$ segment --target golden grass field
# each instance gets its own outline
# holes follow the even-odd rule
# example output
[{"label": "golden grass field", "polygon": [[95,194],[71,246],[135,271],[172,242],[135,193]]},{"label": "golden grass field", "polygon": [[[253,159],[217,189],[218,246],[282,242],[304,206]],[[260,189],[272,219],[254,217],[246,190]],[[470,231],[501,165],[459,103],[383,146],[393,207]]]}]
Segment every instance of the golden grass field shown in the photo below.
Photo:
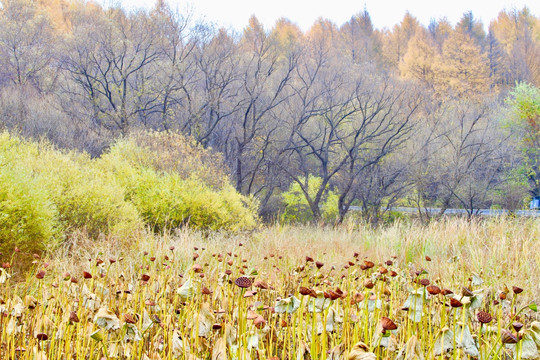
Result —
[{"label": "golden grass field", "polygon": [[0,272],[0,359],[372,359],[535,359],[540,357],[540,325],[535,304],[539,299],[540,273],[540,223],[536,221],[498,218],[475,222],[457,219],[442,220],[425,226],[400,223],[377,229],[350,225],[337,228],[271,226],[246,234],[206,233],[183,230],[171,235],[136,234],[130,239],[91,239],[76,235],[54,253],[38,258],[28,271],[23,273],[16,263],[24,255],[16,252]]}]

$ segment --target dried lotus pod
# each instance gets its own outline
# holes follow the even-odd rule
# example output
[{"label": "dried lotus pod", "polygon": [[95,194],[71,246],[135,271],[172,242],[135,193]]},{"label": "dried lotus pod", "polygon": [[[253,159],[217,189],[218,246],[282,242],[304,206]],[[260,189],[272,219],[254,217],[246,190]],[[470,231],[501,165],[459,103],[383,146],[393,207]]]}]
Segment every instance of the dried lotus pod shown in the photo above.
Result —
[{"label": "dried lotus pod", "polygon": [[490,323],[492,320],[492,316],[488,313],[484,311],[479,311],[477,314],[477,318],[480,323],[485,324]]},{"label": "dried lotus pod", "polygon": [[397,325],[390,319],[387,317],[382,317],[380,322],[383,330],[386,331],[390,331],[395,330],[397,329]]},{"label": "dried lotus pod", "polygon": [[518,342],[518,338],[508,330],[503,330],[501,336],[501,340],[503,344],[515,344]]},{"label": "dried lotus pod", "polygon": [[430,285],[426,287],[426,291],[427,290],[429,294],[434,295],[440,294],[441,293],[441,289],[438,287],[434,285]]},{"label": "dried lotus pod", "polygon": [[462,290],[462,295],[468,297],[473,297],[474,295],[474,293],[469,289],[465,287],[463,287]]},{"label": "dried lotus pod", "polygon": [[248,288],[252,286],[252,281],[248,278],[243,276],[236,279],[235,282],[236,285],[241,288]]},{"label": "dried lotus pod", "polygon": [[463,303],[460,301],[454,298],[451,298],[450,301],[450,306],[454,308],[457,308],[463,306]]}]

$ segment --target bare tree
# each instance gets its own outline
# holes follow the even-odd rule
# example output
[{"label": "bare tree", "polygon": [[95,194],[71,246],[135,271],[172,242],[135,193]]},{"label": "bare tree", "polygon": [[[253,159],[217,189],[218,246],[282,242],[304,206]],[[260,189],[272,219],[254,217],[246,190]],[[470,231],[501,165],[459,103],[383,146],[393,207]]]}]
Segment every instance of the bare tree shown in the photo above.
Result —
[{"label": "bare tree", "polygon": [[2,7],[0,11],[0,84],[7,83],[32,86],[40,91],[49,90],[54,83],[55,77],[51,67],[54,57],[55,38],[52,26],[46,14],[38,9],[34,2],[23,0],[15,0],[13,1],[2,1]]},{"label": "bare tree", "polygon": [[192,135],[200,142],[206,146],[212,146],[226,153],[226,145],[231,135],[231,129],[223,124],[238,112],[240,105],[237,99],[242,78],[238,62],[238,47],[233,37],[226,33],[225,29],[221,29],[215,34],[211,33],[207,34],[208,41],[202,41],[194,52],[194,59],[197,67],[198,77],[196,85],[191,92],[185,88],[188,113],[181,126],[182,130]]},{"label": "bare tree", "polygon": [[418,153],[416,165],[419,173],[428,177],[426,182],[419,175],[414,181],[419,199],[417,203],[420,212],[426,204],[438,205],[441,209],[441,216],[450,206],[465,208],[470,216],[474,215],[480,207],[490,206],[489,193],[503,181],[502,168],[507,158],[508,152],[502,151],[504,143],[508,136],[501,131],[497,120],[494,116],[494,104],[488,99],[483,99],[482,103],[463,100],[445,103],[433,115],[433,120],[426,123],[424,142]]},{"label": "bare tree", "polygon": [[249,28],[245,32],[242,47],[242,55],[240,60],[243,77],[241,83],[238,96],[239,109],[238,114],[230,125],[233,132],[231,139],[234,143],[229,143],[234,155],[234,176],[237,190],[243,193],[250,194],[254,192],[255,179],[259,173],[273,136],[281,125],[277,122],[272,122],[272,113],[291,96],[290,87],[297,64],[297,52],[293,50],[283,54],[278,51],[277,44],[272,37],[268,35],[253,17]]},{"label": "bare tree", "polygon": [[[361,81],[362,87],[356,91],[357,105],[359,112],[353,117],[351,126],[352,130],[348,137],[343,139],[343,146],[346,150],[348,157],[346,166],[342,170],[344,180],[338,187],[340,191],[339,204],[339,221],[342,221],[354,200],[359,199],[362,203],[365,212],[371,211],[370,217],[374,222],[378,221],[380,208],[383,200],[388,200],[406,187],[394,186],[399,179],[403,179],[403,175],[406,168],[405,164],[391,164],[392,154],[402,147],[411,137],[414,126],[413,118],[420,103],[419,97],[412,87],[402,83],[396,82],[386,75],[374,75],[369,71],[367,76]],[[378,190],[366,195],[365,191],[366,181],[372,186],[376,183]],[[363,197],[358,197],[363,193]]]},{"label": "bare tree", "polygon": [[146,86],[160,69],[150,67],[163,55],[162,47],[157,45],[156,27],[145,13],[139,12],[127,16],[120,10],[110,9],[106,16],[99,17],[81,16],[82,21],[74,24],[74,35],[66,50],[66,56],[63,60],[62,67],[66,72],[68,78],[64,88],[68,96],[73,98],[87,110],[88,114],[96,125],[111,131],[126,134],[136,119],[145,117],[147,112],[152,111],[159,94],[143,96],[139,95],[147,90]]},{"label": "bare tree", "polygon": [[[303,71],[298,75],[301,81],[295,93],[295,111],[290,123],[290,135],[284,151],[287,155],[288,162],[283,163],[284,169],[294,181],[298,183],[303,192],[316,220],[321,218],[319,204],[329,185],[337,184],[339,192],[339,221],[343,220],[352,203],[357,197],[360,184],[360,175],[370,169],[393,151],[409,137],[411,128],[411,118],[418,106],[413,97],[407,96],[407,88],[392,80],[386,75],[377,75],[373,67],[365,68],[348,64],[340,65],[326,57],[325,53],[318,51],[312,59],[302,67]],[[322,179],[315,195],[308,193],[310,173]]]}]

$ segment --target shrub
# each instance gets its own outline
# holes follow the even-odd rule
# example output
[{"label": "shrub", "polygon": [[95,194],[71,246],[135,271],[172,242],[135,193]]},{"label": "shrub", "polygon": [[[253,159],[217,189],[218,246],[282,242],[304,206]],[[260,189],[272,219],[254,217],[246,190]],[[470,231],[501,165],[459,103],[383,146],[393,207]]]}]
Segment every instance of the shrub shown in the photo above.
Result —
[{"label": "shrub", "polygon": [[222,188],[229,181],[226,170],[227,168],[221,154],[208,149],[197,143],[194,138],[187,137],[179,133],[169,131],[163,132],[140,131],[129,136],[146,156],[139,156],[139,160],[145,159],[145,165],[159,171],[174,173],[185,179],[195,176],[207,184],[217,188]]},{"label": "shrub", "polygon": [[[156,231],[160,231],[181,226],[187,224],[194,229],[222,229],[234,231],[253,228],[258,224],[257,214],[257,205],[254,199],[242,195],[235,191],[228,181],[222,181],[218,188],[216,183],[209,184],[198,176],[196,170],[187,178],[188,173],[175,172],[176,168],[171,165],[166,167],[167,161],[160,161],[161,153],[154,152],[137,144],[133,138],[128,138],[116,142],[107,153],[98,160],[103,171],[113,177],[125,190],[126,199],[135,204],[144,221]],[[170,153],[165,152],[164,156],[169,157]]]},{"label": "shrub", "polygon": [[[1,258],[6,259],[12,252],[16,246],[23,251],[32,253],[41,251],[48,247],[53,245],[60,235],[57,219],[57,212],[53,203],[48,199],[48,195],[39,179],[32,177],[30,173],[21,167],[6,161],[6,157],[0,152],[0,200],[0,248]],[[3,134],[0,142],[5,139]],[[1,147],[6,144],[2,142]]]},{"label": "shrub", "polygon": [[102,233],[117,236],[126,236],[141,226],[142,223],[136,208],[133,204],[125,200],[124,190],[118,183],[107,178],[95,167],[94,162],[86,155],[74,153],[65,154],[51,149],[42,149],[40,158],[33,164],[33,170],[41,175],[44,179],[51,199],[58,209],[60,219],[66,230],[83,229],[94,237]]},{"label": "shrub", "polygon": [[[92,159],[85,153],[61,151],[46,141],[36,142],[24,141],[5,132],[0,134],[0,237],[0,251],[10,255],[15,245],[27,252],[34,252],[52,248],[72,231],[83,230],[93,237],[103,234],[126,237],[146,224],[158,231],[174,228],[187,224],[196,229],[222,229],[235,231],[254,228],[258,223],[256,202],[252,199],[241,195],[231,186],[223,172],[219,173],[216,178],[223,177],[210,184],[200,177],[211,175],[203,172],[213,168],[207,163],[213,156],[204,149],[179,144],[177,148],[192,149],[184,152],[186,159],[198,159],[199,165],[182,166],[182,159],[174,159],[170,152],[156,153],[157,148],[138,145],[134,139],[119,140],[102,158]],[[184,138],[174,135],[175,142]],[[191,174],[189,168],[195,169]]]},{"label": "shrub", "polygon": [[0,151],[16,168],[24,168],[36,183],[34,187],[27,188],[26,192],[30,195],[40,193],[54,206],[57,221],[66,233],[76,229],[85,229],[91,236],[96,236],[102,233],[114,235],[125,235],[142,224],[134,205],[125,201],[122,187],[118,184],[103,177],[88,155],[74,152],[64,152],[57,150],[47,142],[36,143],[23,141],[3,133],[1,142]]}]

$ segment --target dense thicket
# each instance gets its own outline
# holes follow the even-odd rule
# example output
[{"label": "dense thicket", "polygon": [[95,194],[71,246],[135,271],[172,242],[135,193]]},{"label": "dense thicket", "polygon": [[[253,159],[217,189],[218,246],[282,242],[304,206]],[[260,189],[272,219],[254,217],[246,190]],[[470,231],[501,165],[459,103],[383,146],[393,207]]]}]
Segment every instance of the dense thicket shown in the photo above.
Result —
[{"label": "dense thicket", "polygon": [[[84,233],[94,238],[104,235],[127,241],[145,226],[159,232],[173,229],[186,224],[195,229],[235,231],[255,228],[258,224],[257,202],[236,192],[219,166],[220,158],[197,146],[181,135],[175,134],[138,133],[127,138],[117,140],[101,157],[92,159],[85,153],[57,150],[50,143],[26,141],[5,133],[0,134],[0,253],[9,256],[15,246],[26,252],[34,252],[53,247],[75,232]],[[160,152],[152,151],[158,143]]]},{"label": "dense thicket", "polygon": [[[107,151],[102,161],[115,156],[129,163],[132,149],[119,142],[107,150],[116,139],[144,129],[179,132],[189,136],[208,151],[221,154],[224,177],[229,175],[237,192],[259,198],[261,215],[269,217],[279,212],[319,219],[331,213],[340,222],[353,205],[360,207],[364,216],[376,222],[384,211],[397,202],[418,208],[422,216],[429,216],[426,207],[463,207],[472,215],[478,208],[497,206],[513,209],[523,206],[530,195],[539,195],[537,157],[529,144],[537,138],[539,110],[523,121],[520,103],[534,103],[534,98],[516,96],[540,85],[540,20],[526,9],[503,11],[486,28],[468,11],[455,26],[445,19],[433,20],[426,28],[409,13],[391,29],[374,29],[367,11],[362,11],[340,26],[321,18],[305,33],[287,19],[278,20],[272,29],[265,29],[253,16],[241,35],[198,22],[158,1],[151,11],[127,12],[120,8],[103,8],[92,2],[56,0],[2,0],[0,15],[0,125],[25,137],[45,137],[61,148],[83,150],[96,157]],[[161,216],[153,220],[155,226],[176,226],[185,215],[181,210],[170,210],[185,192],[197,192],[195,183],[185,182],[181,188],[172,179],[159,189],[150,188],[163,179],[156,172],[118,178],[141,217],[154,217],[150,204],[137,198],[162,199]],[[162,166],[183,167],[171,160]],[[53,211],[44,203],[43,216]]]}]

